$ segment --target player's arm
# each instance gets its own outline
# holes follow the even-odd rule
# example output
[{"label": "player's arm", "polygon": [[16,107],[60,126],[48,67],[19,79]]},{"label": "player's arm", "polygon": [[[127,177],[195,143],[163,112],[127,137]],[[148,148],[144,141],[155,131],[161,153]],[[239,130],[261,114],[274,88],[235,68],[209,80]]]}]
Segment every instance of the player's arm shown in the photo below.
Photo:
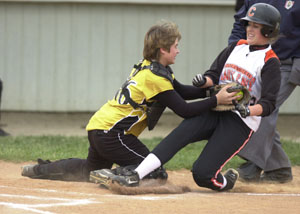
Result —
[{"label": "player's arm", "polygon": [[236,92],[231,93],[227,92],[227,88],[225,86],[223,89],[214,96],[208,98],[203,100],[192,102],[187,103],[175,90],[170,90],[162,92],[155,96],[154,99],[160,101],[158,102],[174,111],[176,114],[184,118],[186,118],[196,116],[201,114],[205,111],[209,110],[217,106],[217,104],[227,104],[232,103],[232,99],[236,99],[235,93],[236,95]]},{"label": "player's arm", "polygon": [[173,83],[174,89],[184,100],[191,100],[195,99],[202,98],[206,97],[206,89],[201,88],[190,85],[181,84],[180,82],[175,79],[174,79]]},{"label": "player's arm", "polygon": [[[280,62],[275,58],[270,58],[266,63],[262,69],[261,74],[262,84],[261,97],[257,102],[255,105],[246,106],[244,105],[236,105],[236,110],[238,110],[242,117],[246,118],[248,116],[267,116],[269,115],[275,110],[276,106],[276,101],[278,94],[280,86],[281,79],[280,68]],[[251,101],[254,102],[256,101]]]},{"label": "player's arm", "polygon": [[261,105],[263,110],[260,116],[267,116],[271,114],[274,110],[276,107],[276,100],[279,92],[281,80],[280,65],[280,61],[275,58],[270,58],[265,64],[262,69],[261,73],[262,83],[261,96],[260,100],[256,103]]},{"label": "player's arm", "polygon": [[215,107],[217,104],[217,97],[215,96],[209,98],[204,100],[193,102],[188,103],[174,90],[169,90],[160,93],[153,98],[156,100],[158,100],[158,102],[172,110],[175,113],[180,116],[184,118],[187,118],[199,115],[203,112]]},{"label": "player's arm", "polygon": [[248,116],[257,116],[262,114],[263,113],[263,109],[262,105],[258,104],[257,104],[253,106],[249,106],[250,115]]}]

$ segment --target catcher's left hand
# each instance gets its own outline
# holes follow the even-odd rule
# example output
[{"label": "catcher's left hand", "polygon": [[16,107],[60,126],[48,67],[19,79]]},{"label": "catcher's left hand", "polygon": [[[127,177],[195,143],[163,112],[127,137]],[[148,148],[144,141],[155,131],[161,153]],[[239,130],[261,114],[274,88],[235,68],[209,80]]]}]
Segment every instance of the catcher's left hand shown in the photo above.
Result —
[{"label": "catcher's left hand", "polygon": [[[222,88],[230,86],[231,87],[227,88],[227,92],[231,93],[234,92],[242,92],[242,98],[238,100],[235,100],[236,104],[238,104],[246,106],[249,102],[251,97],[249,92],[247,88],[238,83],[234,82],[231,83],[219,85],[214,86],[208,89],[208,96],[213,96],[217,94]],[[227,111],[236,109],[236,108],[233,102],[229,104],[219,104],[214,108],[211,110],[220,111]]]}]

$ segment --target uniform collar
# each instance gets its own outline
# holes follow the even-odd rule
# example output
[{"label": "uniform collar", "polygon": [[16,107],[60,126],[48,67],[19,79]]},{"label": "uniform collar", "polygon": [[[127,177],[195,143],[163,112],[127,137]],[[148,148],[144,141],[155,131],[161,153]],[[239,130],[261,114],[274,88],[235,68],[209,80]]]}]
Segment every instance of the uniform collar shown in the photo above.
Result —
[{"label": "uniform collar", "polygon": [[261,50],[265,49],[269,47],[269,44],[264,44],[266,45],[250,45],[249,49],[251,53],[253,51]]}]

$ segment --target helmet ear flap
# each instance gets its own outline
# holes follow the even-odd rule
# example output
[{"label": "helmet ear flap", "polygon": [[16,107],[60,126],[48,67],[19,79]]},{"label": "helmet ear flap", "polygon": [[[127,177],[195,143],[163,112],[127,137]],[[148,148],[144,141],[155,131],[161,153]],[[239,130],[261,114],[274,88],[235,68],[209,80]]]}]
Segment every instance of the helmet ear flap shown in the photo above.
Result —
[{"label": "helmet ear flap", "polygon": [[267,26],[263,26],[262,30],[261,28],[261,33],[264,37],[268,38],[272,38],[277,36],[279,32],[279,26],[274,28],[274,27]]},{"label": "helmet ear flap", "polygon": [[269,27],[264,26],[261,30],[261,34],[265,37],[268,38],[272,37],[274,31],[275,30]]}]

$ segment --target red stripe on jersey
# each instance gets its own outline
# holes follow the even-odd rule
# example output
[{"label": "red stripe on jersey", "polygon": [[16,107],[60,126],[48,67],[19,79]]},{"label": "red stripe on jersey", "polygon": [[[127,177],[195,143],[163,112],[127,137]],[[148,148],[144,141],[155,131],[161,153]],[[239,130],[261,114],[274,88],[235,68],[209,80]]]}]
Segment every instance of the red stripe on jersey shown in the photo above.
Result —
[{"label": "red stripe on jersey", "polygon": [[225,162],[216,173],[214,177],[211,180],[215,186],[219,187],[223,187],[221,186],[224,185],[216,180],[217,176],[221,171],[223,167],[227,164],[227,162],[233,158],[237,153],[239,153],[242,148],[246,145],[253,133],[253,131],[252,129],[248,137],[240,148],[227,160]]},{"label": "red stripe on jersey", "polygon": [[238,41],[237,45],[248,44],[247,40],[242,39]]},{"label": "red stripe on jersey", "polygon": [[277,58],[279,60],[278,56],[277,56],[273,50],[268,50],[270,51],[266,52],[265,61],[264,59],[265,63],[271,58]]}]

